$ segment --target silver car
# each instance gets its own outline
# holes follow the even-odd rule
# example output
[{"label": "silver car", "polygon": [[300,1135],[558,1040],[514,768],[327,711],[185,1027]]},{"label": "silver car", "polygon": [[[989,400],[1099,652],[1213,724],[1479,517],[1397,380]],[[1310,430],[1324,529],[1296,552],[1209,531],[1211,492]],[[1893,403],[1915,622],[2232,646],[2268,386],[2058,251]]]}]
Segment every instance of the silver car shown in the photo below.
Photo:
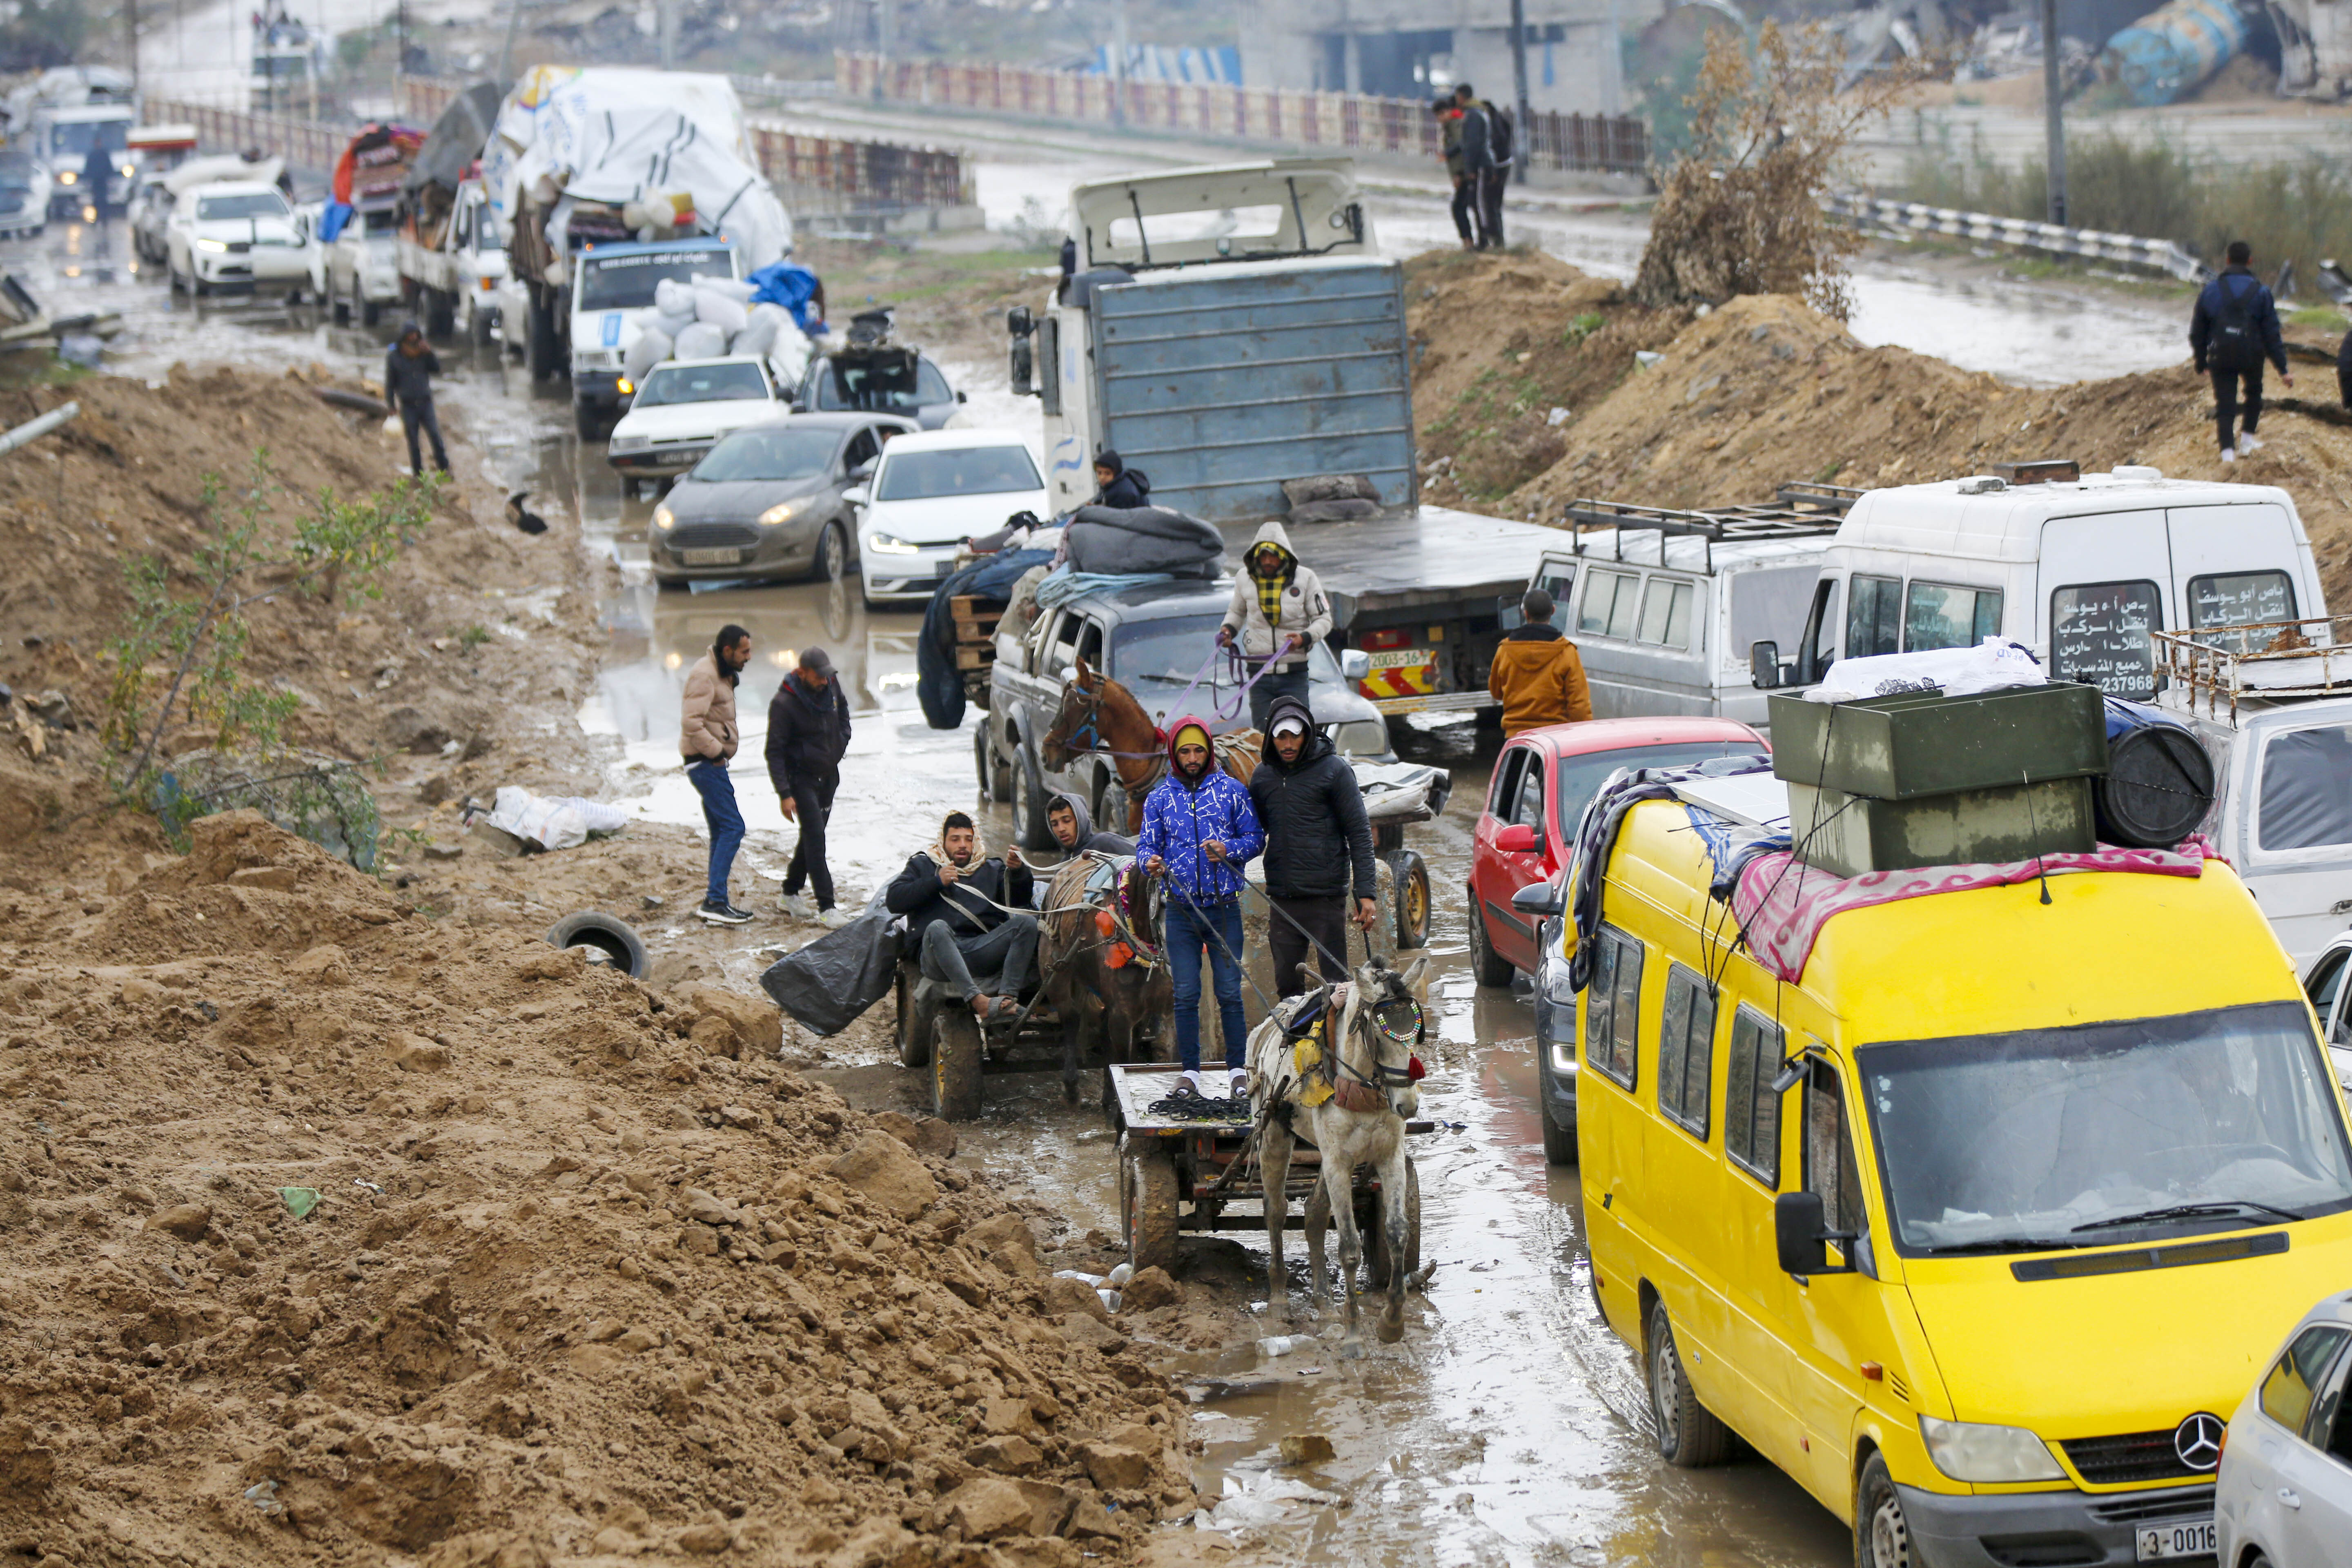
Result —
[{"label": "silver car", "polygon": [[[2347,1398],[2347,1374],[2352,1374],[2352,1292],[2322,1300],[2297,1325],[2228,1424],[2216,1484],[2217,1562],[2231,1568],[2340,1568],[2352,1559],[2352,1401]],[[2149,1542],[2141,1540],[2138,1558],[2150,1559]]]},{"label": "silver car", "polygon": [[739,430],[722,438],[677,483],[653,512],[648,535],[649,562],[657,584],[677,585],[697,578],[724,580],[839,577],[856,563],[855,516],[842,492],[866,479],[884,443],[915,428],[909,418],[866,414],[797,415]]}]

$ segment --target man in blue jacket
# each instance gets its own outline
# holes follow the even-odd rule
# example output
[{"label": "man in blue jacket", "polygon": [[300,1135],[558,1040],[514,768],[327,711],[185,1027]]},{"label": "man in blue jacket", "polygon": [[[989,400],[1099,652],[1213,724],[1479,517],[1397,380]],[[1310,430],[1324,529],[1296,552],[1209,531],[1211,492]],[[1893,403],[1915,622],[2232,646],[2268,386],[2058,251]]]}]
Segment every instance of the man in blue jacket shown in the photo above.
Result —
[{"label": "man in blue jacket", "polygon": [[[2227,246],[2225,268],[2200,290],[2193,313],[2189,337],[2197,370],[2210,376],[2215,395],[2221,461],[2226,465],[2262,447],[2255,433],[2262,408],[2263,363],[2266,358],[2276,365],[2284,386],[2293,387],[2273,293],[2252,274],[2250,243],[2236,239]],[[2242,379],[2244,386],[2242,435],[2233,437]]]},{"label": "man in blue jacket", "polygon": [[1201,968],[1204,948],[1211,967],[1228,1072],[1223,1098],[1242,1098],[1246,1092],[1244,1064],[1247,1031],[1243,1006],[1240,958],[1244,935],[1239,900],[1244,882],[1242,867],[1263,850],[1265,839],[1247,788],[1215,766],[1213,742],[1204,721],[1188,715],[1174,722],[1170,740],[1171,773],[1149,795],[1135,853],[1150,872],[1166,874],[1169,883],[1164,930],[1173,985],[1178,1048],[1182,1068],[1177,1092],[1201,1094]]}]

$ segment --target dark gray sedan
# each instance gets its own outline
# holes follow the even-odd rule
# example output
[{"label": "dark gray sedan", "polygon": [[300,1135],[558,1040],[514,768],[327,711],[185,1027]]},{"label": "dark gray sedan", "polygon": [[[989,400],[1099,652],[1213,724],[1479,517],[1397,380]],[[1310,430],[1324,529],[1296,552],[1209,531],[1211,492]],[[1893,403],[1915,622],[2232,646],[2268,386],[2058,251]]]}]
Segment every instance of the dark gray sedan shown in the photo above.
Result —
[{"label": "dark gray sedan", "polygon": [[722,438],[656,507],[648,532],[650,563],[656,584],[674,586],[696,579],[837,577],[853,565],[856,536],[854,511],[842,499],[842,490],[867,478],[885,441],[919,427],[912,418],[862,413],[807,413],[740,430]]}]

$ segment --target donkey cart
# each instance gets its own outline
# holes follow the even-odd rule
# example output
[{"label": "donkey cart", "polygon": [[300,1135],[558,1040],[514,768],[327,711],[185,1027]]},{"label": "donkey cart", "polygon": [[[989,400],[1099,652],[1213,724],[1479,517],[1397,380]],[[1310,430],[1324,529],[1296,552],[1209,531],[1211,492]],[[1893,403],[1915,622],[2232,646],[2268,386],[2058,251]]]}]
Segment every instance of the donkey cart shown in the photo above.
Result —
[{"label": "donkey cart", "polygon": [[1063,1054],[1063,1020],[1042,998],[1030,1012],[984,1024],[944,985],[924,976],[917,961],[904,955],[898,960],[895,993],[897,1014],[896,1045],[903,1066],[926,1069],[932,1113],[946,1121],[970,1121],[981,1114],[985,1074],[1058,1070]]}]

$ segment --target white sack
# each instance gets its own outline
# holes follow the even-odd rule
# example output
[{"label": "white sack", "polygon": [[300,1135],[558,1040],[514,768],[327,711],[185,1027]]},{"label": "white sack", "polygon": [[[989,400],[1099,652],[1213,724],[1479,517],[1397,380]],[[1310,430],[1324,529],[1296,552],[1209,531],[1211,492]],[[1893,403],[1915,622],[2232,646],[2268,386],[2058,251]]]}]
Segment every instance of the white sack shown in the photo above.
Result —
[{"label": "white sack", "polygon": [[698,321],[718,327],[730,338],[745,330],[748,323],[748,314],[744,303],[698,280],[694,289],[694,305],[696,317]]},{"label": "white sack", "polygon": [[716,325],[699,321],[683,330],[675,342],[673,357],[683,360],[697,360],[720,357],[727,353],[727,338],[723,331]]},{"label": "white sack", "polygon": [[662,315],[689,321],[695,317],[694,293],[692,285],[677,279],[665,278],[657,281],[655,288],[655,310]]},{"label": "white sack", "polygon": [[624,354],[624,374],[633,382],[640,382],[650,370],[662,362],[673,356],[675,350],[675,340],[658,328],[643,329]]},{"label": "white sack", "polygon": [[694,286],[698,290],[708,289],[720,294],[748,307],[755,288],[748,279],[722,278],[698,279]]},{"label": "white sack", "polygon": [[734,335],[728,351],[731,354],[766,356],[775,344],[776,328],[772,319],[753,315],[748,325]]},{"label": "white sack", "polygon": [[674,314],[664,312],[656,309],[653,314],[655,329],[674,339],[688,327],[694,324],[697,319],[690,310]]},{"label": "white sack", "polygon": [[2042,668],[2022,647],[1996,637],[1989,637],[1978,647],[1939,649],[1844,658],[1834,661],[1819,686],[1804,694],[1808,700],[1831,703],[1916,690],[1938,689],[1946,696],[1963,696],[2008,688],[2044,684],[2047,678]]}]

